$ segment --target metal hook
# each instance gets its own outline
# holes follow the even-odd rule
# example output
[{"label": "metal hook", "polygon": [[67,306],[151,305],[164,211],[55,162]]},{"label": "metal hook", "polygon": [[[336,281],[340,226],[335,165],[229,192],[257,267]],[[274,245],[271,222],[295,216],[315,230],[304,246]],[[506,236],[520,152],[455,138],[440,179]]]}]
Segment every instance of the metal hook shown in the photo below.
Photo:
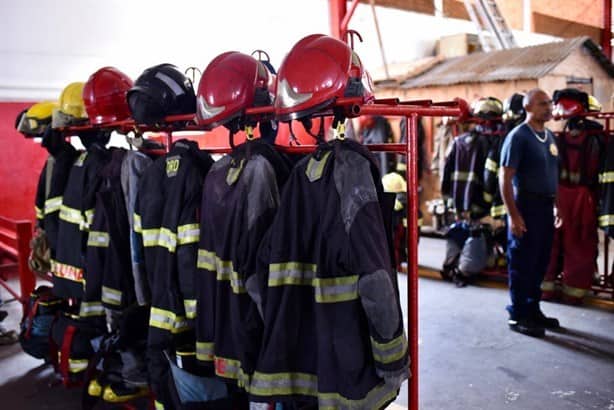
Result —
[{"label": "metal hook", "polygon": [[344,122],[340,121],[339,121],[336,128],[335,129],[335,138],[342,141],[345,140],[345,135],[346,127]]},{"label": "metal hook", "polygon": [[[252,51],[251,56],[252,56],[256,57],[257,60],[260,61],[265,61],[270,62],[270,57],[266,51],[259,49]],[[266,58],[266,60],[263,60],[262,58],[263,54]],[[255,55],[256,53],[257,55],[257,57]]]},{"label": "metal hook", "polygon": [[191,76],[191,79],[192,83],[195,84],[196,72],[198,72],[200,78],[201,75],[202,77],[202,71],[196,67],[194,66],[189,66],[184,72],[184,74],[187,76]]},{"label": "metal hook", "polygon": [[354,50],[354,37],[357,37],[362,44],[363,40],[363,39],[359,32],[356,32],[358,31],[352,29],[348,29],[345,33],[346,41],[347,39],[349,43],[352,50]]}]

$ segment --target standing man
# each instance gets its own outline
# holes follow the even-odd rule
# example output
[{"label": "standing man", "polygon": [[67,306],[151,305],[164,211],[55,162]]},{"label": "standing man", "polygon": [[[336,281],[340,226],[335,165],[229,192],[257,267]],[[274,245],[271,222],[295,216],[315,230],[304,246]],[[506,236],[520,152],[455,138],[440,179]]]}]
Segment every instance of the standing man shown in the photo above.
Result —
[{"label": "standing man", "polygon": [[555,221],[555,199],[558,183],[558,151],[551,131],[545,128],[545,123],[552,118],[552,101],[544,91],[536,88],[529,91],[524,98],[523,104],[527,114],[526,120],[510,132],[504,142],[501,153],[501,169],[499,180],[503,201],[508,211],[508,269],[511,304],[507,308],[510,316],[508,323],[511,330],[524,334],[537,337],[543,337],[546,329],[559,328],[558,319],[545,317],[539,306],[541,291],[540,286],[547,268],[551,252]]}]

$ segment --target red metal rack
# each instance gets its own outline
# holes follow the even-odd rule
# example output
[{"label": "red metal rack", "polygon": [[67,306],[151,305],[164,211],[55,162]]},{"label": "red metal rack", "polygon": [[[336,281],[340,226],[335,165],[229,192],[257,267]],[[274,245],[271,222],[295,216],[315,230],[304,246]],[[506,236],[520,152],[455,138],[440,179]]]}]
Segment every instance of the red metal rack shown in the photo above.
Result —
[{"label": "red metal rack", "polygon": [[10,257],[15,259],[16,263],[4,265],[0,266],[0,268],[17,268],[20,287],[19,293],[10,287],[5,279],[0,277],[0,285],[4,287],[16,300],[20,301],[25,312],[27,302],[35,286],[36,279],[28,265],[29,245],[32,235],[32,225],[30,221],[16,221],[2,217],[0,217],[0,251],[4,252]]},{"label": "red metal rack", "polygon": [[[376,100],[368,104],[363,104],[361,98],[343,98],[337,100],[334,105],[335,110],[342,109],[348,117],[356,117],[362,115],[381,115],[405,117],[406,125],[406,143],[367,145],[368,149],[375,152],[387,152],[405,155],[407,159],[406,179],[408,183],[407,234],[408,258],[408,283],[407,298],[409,351],[411,362],[410,369],[411,375],[408,387],[409,409],[418,410],[419,406],[418,327],[418,174],[418,158],[417,141],[419,117],[429,116],[466,117],[468,110],[467,102],[461,99],[444,102],[434,102],[430,100],[402,101],[392,98]],[[66,135],[83,130],[96,128],[115,129],[124,133],[135,130],[141,131],[160,131],[168,134],[169,147],[173,137],[172,133],[178,131],[204,130],[194,122],[194,115],[168,116],[162,124],[151,126],[136,124],[131,120],[122,121],[100,125],[63,128]],[[273,118],[274,108],[271,106],[248,109],[245,115],[255,121]],[[312,153],[316,145],[296,145],[294,146],[275,146],[281,151],[291,153]],[[230,147],[205,147],[210,153],[227,153],[231,151]],[[312,117],[330,117],[334,116],[332,108],[316,113]]]}]

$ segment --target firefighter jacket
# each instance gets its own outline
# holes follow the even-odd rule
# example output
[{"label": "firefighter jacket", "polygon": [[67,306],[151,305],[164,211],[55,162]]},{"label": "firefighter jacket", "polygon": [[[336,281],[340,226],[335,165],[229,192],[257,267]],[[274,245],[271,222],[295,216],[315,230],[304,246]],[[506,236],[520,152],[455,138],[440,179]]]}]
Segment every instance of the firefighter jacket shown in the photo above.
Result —
[{"label": "firefighter jacket", "polygon": [[[193,354],[195,348],[192,327],[186,318],[194,318],[196,307],[194,288],[194,279],[196,272],[199,229],[200,204],[204,177],[213,163],[210,155],[199,150],[196,141],[180,140],[174,143],[169,153],[155,161],[147,170],[142,178],[137,198],[134,230],[140,233],[144,251],[145,267],[151,292],[151,304],[148,341],[148,366],[153,390],[160,401],[165,404],[170,402],[168,387],[169,368],[164,351],[178,351],[188,345]],[[148,260],[151,255],[153,260]]]},{"label": "firefighter jacket", "polygon": [[605,156],[599,177],[600,189],[600,201],[598,217],[598,223],[600,228],[604,230],[609,237],[614,237],[614,138],[610,137],[607,142]]},{"label": "firefighter jacket", "polygon": [[[263,302],[265,327],[257,368],[246,387],[254,401],[291,400],[307,401],[323,409],[381,409],[396,397],[401,381],[407,377],[408,353],[398,296],[394,289],[390,253],[379,201],[383,193],[376,162],[366,148],[350,140],[336,140],[321,146],[295,166],[283,190],[279,210],[259,252],[259,259],[265,262],[268,273],[258,270],[266,290]],[[215,366],[230,368],[234,365],[220,360]]]},{"label": "firefighter jacket", "polygon": [[262,296],[255,273],[258,247],[271,223],[279,205],[279,189],[287,179],[290,169],[288,161],[264,141],[257,139],[241,145],[213,165],[206,178],[203,190],[201,218],[201,230],[198,257],[196,331],[197,335],[196,356],[200,363],[208,367],[217,361],[217,376],[244,384],[245,380],[241,375],[253,373],[259,350],[262,328],[260,313]]},{"label": "firefighter jacket", "polygon": [[79,154],[75,148],[67,142],[58,145],[58,149],[53,151],[49,156],[41,172],[38,184],[35,201],[35,209],[37,222],[37,226],[45,231],[48,240],[52,258],[55,257],[58,241],[58,229],[60,209],[62,203],[62,199],[70,171],[75,160]]},{"label": "firefighter jacket", "polygon": [[560,133],[556,141],[559,152],[560,160],[560,184],[570,186],[578,185],[587,186],[596,192],[599,180],[599,174],[603,149],[603,127],[598,123],[584,118],[579,120],[570,119],[567,124],[564,132]]},{"label": "firefighter jacket", "polygon": [[500,154],[505,135],[494,135],[489,137],[490,146],[487,155],[484,168],[484,190],[483,194],[484,200],[487,204],[490,204],[490,215],[494,218],[499,218],[507,216],[507,211],[503,202],[499,188],[498,174],[500,163]]},{"label": "firefighter jacket", "polygon": [[[95,195],[99,182],[98,173],[108,161],[110,157],[109,151],[99,144],[92,144],[87,151],[82,152],[72,166],[63,196],[59,217],[58,237],[63,239],[58,244],[55,257],[52,261],[53,284],[54,293],[61,297],[82,299],[84,291],[84,264],[87,239],[87,233],[93,220]],[[98,304],[89,311],[81,311],[84,316],[101,315],[102,307]]]},{"label": "firefighter jacket", "polygon": [[135,301],[135,294],[130,253],[130,231],[127,212],[120,180],[122,166],[127,154],[125,149],[112,149],[111,159],[101,170],[99,174],[101,181],[96,194],[94,218],[88,234],[85,277],[85,294],[83,303],[102,304],[108,311],[107,317],[113,329],[114,313],[123,310]]},{"label": "firefighter jacket", "polygon": [[142,247],[139,247],[137,235],[134,231],[134,216],[135,206],[139,183],[141,177],[144,173],[146,168],[153,162],[151,158],[139,151],[128,151],[121,166],[121,185],[124,196],[130,232],[130,254],[135,291],[138,304],[143,305],[147,304],[149,300],[146,274],[143,265]]},{"label": "firefighter jacket", "polygon": [[452,197],[457,213],[469,212],[472,219],[478,219],[486,215],[489,207],[483,197],[484,187],[483,177],[486,159],[488,151],[488,142],[486,138],[473,131],[461,135],[456,138],[446,159],[442,181],[441,190],[443,197]]}]

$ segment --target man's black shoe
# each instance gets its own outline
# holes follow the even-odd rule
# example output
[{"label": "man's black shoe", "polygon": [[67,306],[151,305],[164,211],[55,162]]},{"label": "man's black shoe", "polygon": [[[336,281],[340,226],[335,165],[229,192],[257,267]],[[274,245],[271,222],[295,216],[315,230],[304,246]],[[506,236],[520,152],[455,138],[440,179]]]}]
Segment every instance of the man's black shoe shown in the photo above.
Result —
[{"label": "man's black shoe", "polygon": [[560,328],[560,325],[558,319],[549,317],[546,317],[542,311],[540,310],[539,309],[533,319],[535,323],[545,328],[546,329],[555,329]]},{"label": "man's black shoe", "polygon": [[534,321],[529,319],[519,319],[517,320],[509,319],[508,322],[510,329],[519,333],[534,337],[545,337],[545,329]]}]

